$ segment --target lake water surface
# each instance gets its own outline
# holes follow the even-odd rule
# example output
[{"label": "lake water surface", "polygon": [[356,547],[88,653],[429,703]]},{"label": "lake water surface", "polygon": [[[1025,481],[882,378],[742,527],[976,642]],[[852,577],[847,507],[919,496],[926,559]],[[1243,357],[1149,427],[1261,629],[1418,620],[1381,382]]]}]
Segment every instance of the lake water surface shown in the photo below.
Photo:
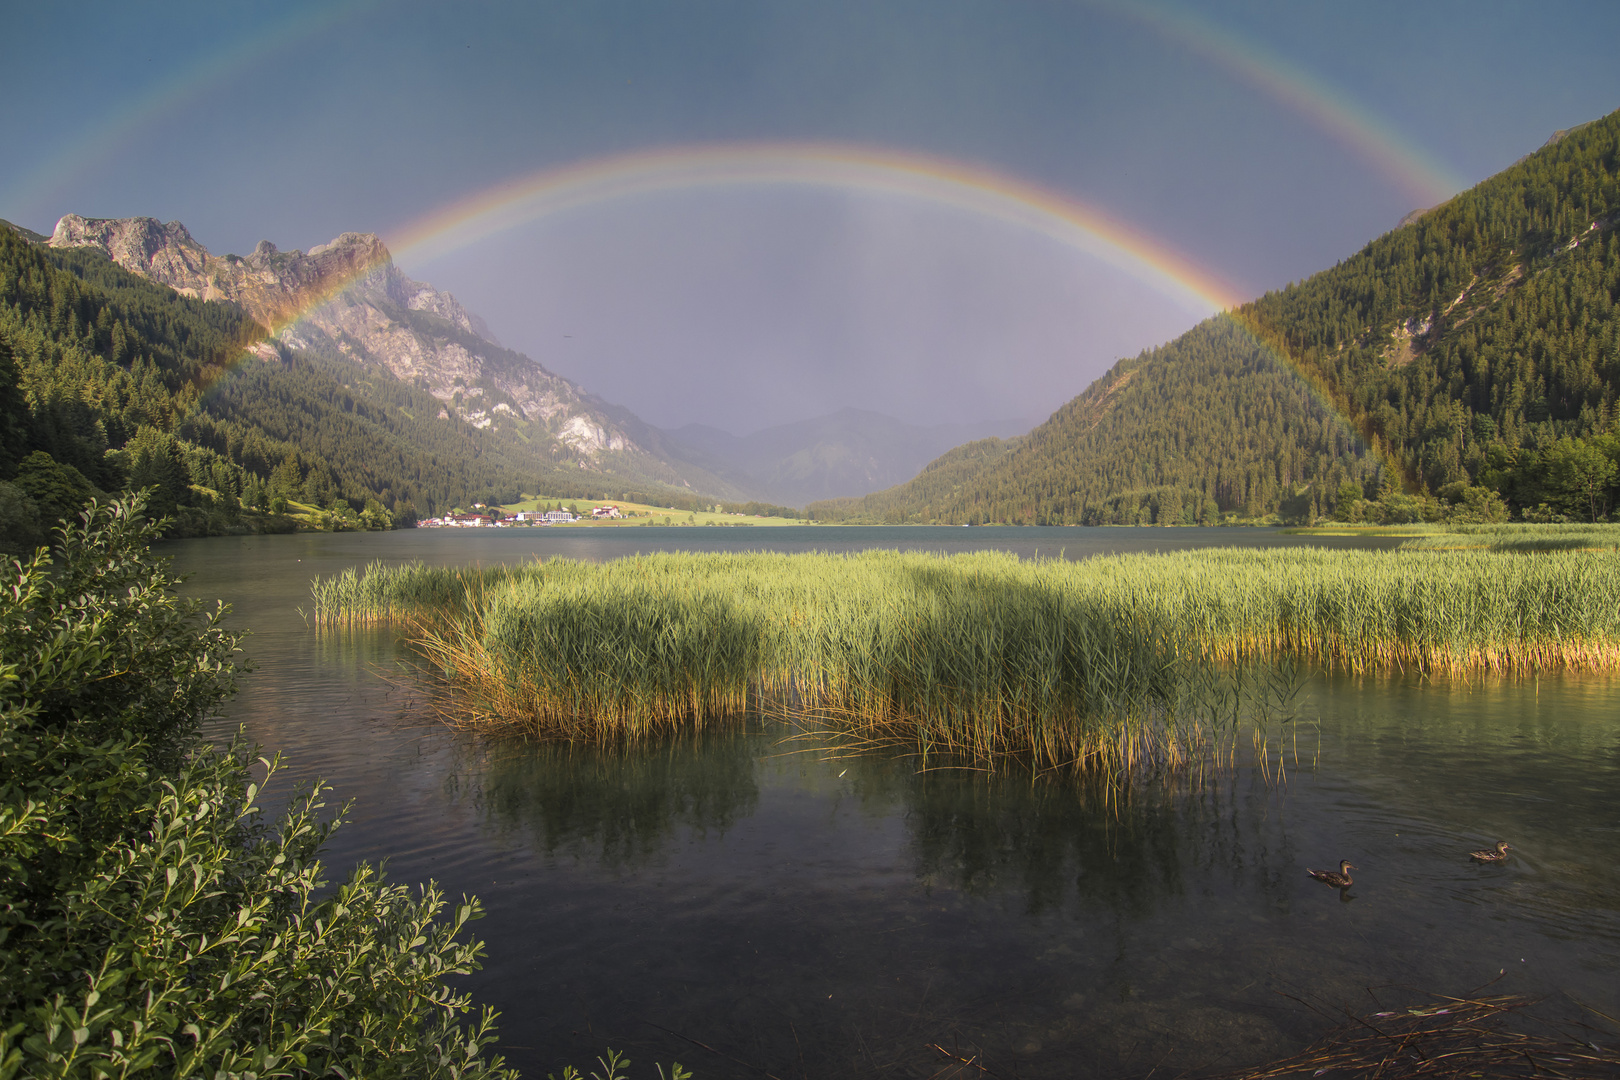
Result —
[{"label": "lake water surface", "polygon": [[[489,914],[474,926],[490,953],[467,987],[501,1012],[502,1052],[530,1078],[588,1063],[609,1046],[629,1053],[636,1078],[673,1058],[706,1077],[936,1076],[959,1055],[1002,1077],[1140,1076],[1246,1064],[1298,1050],[1331,1025],[1305,1005],[1361,1011],[1410,989],[1459,994],[1502,976],[1491,992],[1550,993],[1620,1017],[1620,679],[1597,675],[1455,684],[1400,677],[1314,679],[1306,691],[1300,760],[1279,786],[1242,767],[1210,780],[1150,786],[1120,803],[1075,780],[915,770],[904,758],[828,755],[762,725],[613,753],[474,736],[434,722],[399,670],[390,633],[318,634],[300,618],[311,578],[374,560],[486,564],[555,555],[597,560],[656,550],[1000,549],[1043,559],[1242,543],[1388,546],[1393,542],[1290,537],[1262,529],[810,528],[427,531],[226,538],[165,543],[194,594],[228,600],[256,666],[214,734],[245,726],[251,738],[288,756],[290,784],[323,777],[354,809],[327,849],[336,876],[358,860],[387,861],[390,878],[479,895]],[[1343,894],[1304,875],[1346,858],[1357,866],[1355,885]],[[1504,838],[1515,847],[1505,865],[1472,864],[1466,854]]]}]

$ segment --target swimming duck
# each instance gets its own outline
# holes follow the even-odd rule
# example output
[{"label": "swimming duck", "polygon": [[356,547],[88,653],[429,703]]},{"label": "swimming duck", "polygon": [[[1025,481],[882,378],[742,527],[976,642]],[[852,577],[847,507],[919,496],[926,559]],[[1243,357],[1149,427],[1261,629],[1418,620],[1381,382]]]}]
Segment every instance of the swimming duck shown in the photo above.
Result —
[{"label": "swimming duck", "polygon": [[1506,853],[1511,847],[1504,841],[1498,841],[1493,849],[1474,851],[1470,853],[1472,859],[1484,862],[1499,862],[1505,860]]},{"label": "swimming duck", "polygon": [[1318,871],[1307,868],[1308,875],[1324,883],[1340,888],[1345,888],[1353,884],[1353,880],[1348,871],[1355,868],[1347,860],[1341,860],[1339,871]]}]

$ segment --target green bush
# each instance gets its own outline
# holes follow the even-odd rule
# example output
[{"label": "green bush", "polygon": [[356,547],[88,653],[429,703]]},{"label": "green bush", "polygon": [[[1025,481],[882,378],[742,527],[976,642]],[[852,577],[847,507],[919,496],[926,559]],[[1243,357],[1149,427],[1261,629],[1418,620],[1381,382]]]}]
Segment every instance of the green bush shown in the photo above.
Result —
[{"label": "green bush", "polygon": [[[0,584],[0,1077],[488,1077],[514,1075],[483,1056],[493,1037],[490,1011],[464,1023],[470,1000],[447,989],[444,978],[474,970],[482,945],[455,939],[480,909],[465,899],[445,922],[434,921],[446,904],[434,885],[418,890],[386,883],[378,872],[362,865],[336,890],[324,891],[319,851],[334,822],[321,823],[322,789],[305,792],[274,822],[260,815],[252,751],[239,742],[221,753],[201,742],[198,723],[232,692],[241,669],[238,635],[222,628],[223,611],[176,595],[176,581],[145,547],[155,533],[135,502],[90,507],[79,525],[59,529],[60,551],[11,562]],[[259,760],[273,777],[278,762]]]}]

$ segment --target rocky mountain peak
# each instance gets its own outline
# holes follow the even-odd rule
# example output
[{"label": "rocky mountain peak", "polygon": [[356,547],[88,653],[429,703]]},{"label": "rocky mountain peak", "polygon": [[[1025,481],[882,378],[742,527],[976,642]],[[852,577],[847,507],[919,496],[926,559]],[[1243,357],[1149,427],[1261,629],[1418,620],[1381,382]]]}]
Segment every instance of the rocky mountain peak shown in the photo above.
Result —
[{"label": "rocky mountain peak", "polygon": [[378,236],[371,233],[344,232],[331,241],[311,248],[307,254],[296,252],[292,253],[313,262],[322,273],[358,275],[380,270],[385,271],[392,270],[393,264],[391,254]]},{"label": "rocky mountain peak", "polygon": [[[661,482],[691,486],[669,462],[636,441],[658,437],[636,419],[593,399],[573,383],[500,346],[482,320],[465,310],[453,295],[407,277],[394,264],[385,243],[373,233],[346,232],[307,251],[284,251],[265,239],[248,256],[213,256],[177,222],[162,224],[151,218],[93,219],[72,215],[62,218],[48,242],[51,247],[95,247],[124,268],[197,298],[233,302],[273,332],[280,345],[323,352],[380,368],[435,395],[457,418],[480,429],[510,423],[533,425],[524,439],[553,447],[546,455],[551,460],[577,459],[582,468],[605,464],[604,454],[631,455],[637,468]],[[252,351],[273,361],[281,354],[266,341]],[[726,495],[723,481],[708,488]]]},{"label": "rocky mountain peak", "polygon": [[70,214],[60,219],[48,242],[53,247],[95,246],[102,249],[116,262],[130,270],[158,280],[189,278],[202,274],[210,255],[179,221],[161,223],[154,218],[96,219]]},{"label": "rocky mountain peak", "polygon": [[1581,123],[1567,129],[1561,129],[1554,132],[1543,145],[1542,150],[1555,145],[1570,135],[1589,127],[1598,122],[1594,120]]}]

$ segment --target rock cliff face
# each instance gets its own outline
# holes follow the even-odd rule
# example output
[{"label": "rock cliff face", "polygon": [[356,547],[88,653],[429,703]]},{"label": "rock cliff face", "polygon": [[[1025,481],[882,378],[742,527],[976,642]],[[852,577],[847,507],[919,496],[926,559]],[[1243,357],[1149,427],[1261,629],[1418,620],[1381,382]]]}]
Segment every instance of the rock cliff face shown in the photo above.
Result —
[{"label": "rock cliff face", "polygon": [[496,342],[484,323],[449,294],[407,277],[395,267],[386,246],[373,234],[345,233],[308,251],[284,251],[264,240],[248,256],[212,256],[179,222],[161,223],[151,218],[91,219],[69,214],[60,220],[48,242],[52,247],[93,246],[127,269],[195,297],[235,302],[267,328],[272,338],[255,350],[266,359],[276,359],[276,345],[338,354],[385,370],[443,400],[446,412],[480,428],[515,428],[551,461],[576,457],[582,467],[629,471],[645,478],[731,497],[733,487],[675,460],[661,444],[661,433]]}]

